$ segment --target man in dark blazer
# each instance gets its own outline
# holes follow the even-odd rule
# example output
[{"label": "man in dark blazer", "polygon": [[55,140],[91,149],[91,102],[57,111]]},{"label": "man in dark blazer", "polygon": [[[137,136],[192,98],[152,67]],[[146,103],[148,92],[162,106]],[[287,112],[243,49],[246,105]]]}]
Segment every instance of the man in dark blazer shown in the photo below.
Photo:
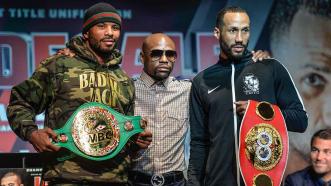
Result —
[{"label": "man in dark blazer", "polygon": [[311,142],[311,149],[310,156],[312,165],[302,170],[296,172],[287,176],[285,182],[285,186],[331,186],[331,130],[329,127],[328,129],[318,130],[313,136]]}]

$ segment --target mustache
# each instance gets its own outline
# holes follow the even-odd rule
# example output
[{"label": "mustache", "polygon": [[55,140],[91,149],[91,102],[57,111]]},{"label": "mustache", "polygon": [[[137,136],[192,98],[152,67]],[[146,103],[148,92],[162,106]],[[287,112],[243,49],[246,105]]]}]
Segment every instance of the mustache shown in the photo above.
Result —
[{"label": "mustache", "polygon": [[159,65],[154,68],[157,69],[162,69],[160,68],[166,69],[170,71],[172,70],[172,67],[168,65],[164,64],[160,65]]},{"label": "mustache", "polygon": [[106,36],[108,37],[104,37],[100,40],[102,41],[107,40],[114,40],[115,42],[115,39],[111,36]]},{"label": "mustache", "polygon": [[160,69],[160,68],[169,69],[170,71],[171,67],[167,66],[158,66],[155,68]]},{"label": "mustache", "polygon": [[242,43],[237,43],[233,44],[230,46],[231,48],[236,47],[241,47],[246,48],[244,47],[248,46]]}]

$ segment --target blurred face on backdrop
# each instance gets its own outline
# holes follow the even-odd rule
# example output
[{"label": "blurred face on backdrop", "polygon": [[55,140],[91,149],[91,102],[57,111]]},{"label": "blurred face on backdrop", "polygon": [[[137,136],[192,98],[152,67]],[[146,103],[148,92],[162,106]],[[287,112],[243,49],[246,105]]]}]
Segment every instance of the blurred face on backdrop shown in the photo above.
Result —
[{"label": "blurred face on backdrop", "polygon": [[246,13],[236,12],[227,12],[224,16],[223,21],[223,25],[214,28],[214,35],[219,41],[221,49],[221,56],[226,59],[228,58],[238,60],[242,58],[244,53],[247,48],[248,43],[250,34],[250,21],[248,16]]},{"label": "blurred face on backdrop", "polygon": [[322,175],[322,179],[327,182],[331,179],[331,140],[329,139],[322,139],[318,137],[315,137],[313,141],[311,147],[311,151],[310,155],[313,168],[316,173]]},{"label": "blurred face on backdrop", "polygon": [[102,22],[104,23],[99,23],[90,28],[85,34],[84,32],[84,38],[87,39],[88,43],[90,47],[95,53],[103,55],[106,55],[112,52],[113,49],[115,48],[120,36],[120,27],[118,24],[111,22]]},{"label": "blurred face on backdrop", "polygon": [[21,184],[21,179],[16,175],[9,175],[11,176],[6,176],[1,179],[1,186],[23,186],[22,182]]},{"label": "blurred face on backdrop", "polygon": [[317,131],[331,126],[331,48],[331,19],[311,14],[303,9],[297,12],[293,19],[288,33],[282,35],[282,37],[275,38],[271,45],[273,55],[285,64],[292,76],[307,110],[309,121],[308,127],[304,134],[300,133],[290,133],[290,145],[302,154],[307,161],[309,159],[310,149],[310,145],[306,140]]},{"label": "blurred face on backdrop", "polygon": [[161,81],[169,77],[170,73],[172,72],[177,55],[176,51],[175,44],[171,38],[164,34],[158,33],[157,34],[153,34],[147,37],[144,41],[140,58],[144,66],[144,72],[157,81]]}]

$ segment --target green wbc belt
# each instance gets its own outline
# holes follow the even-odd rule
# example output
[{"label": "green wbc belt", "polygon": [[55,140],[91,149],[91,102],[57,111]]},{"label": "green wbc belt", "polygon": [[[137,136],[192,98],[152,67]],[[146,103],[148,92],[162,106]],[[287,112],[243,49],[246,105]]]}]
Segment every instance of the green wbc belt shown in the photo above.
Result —
[{"label": "green wbc belt", "polygon": [[145,123],[142,121],[140,116],[127,116],[123,115],[106,105],[95,102],[90,102],[84,104],[77,109],[62,128],[54,130],[57,135],[57,142],[53,142],[59,146],[70,150],[75,154],[88,159],[98,161],[106,160],[112,158],[118,154],[129,140],[129,138],[135,134],[142,132],[145,127]]}]

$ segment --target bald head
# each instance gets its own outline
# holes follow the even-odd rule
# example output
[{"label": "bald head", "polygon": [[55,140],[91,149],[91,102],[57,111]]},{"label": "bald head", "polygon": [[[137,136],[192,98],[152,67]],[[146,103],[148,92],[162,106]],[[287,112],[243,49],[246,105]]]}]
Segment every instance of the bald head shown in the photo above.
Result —
[{"label": "bald head", "polygon": [[143,43],[140,58],[144,66],[144,72],[156,81],[161,81],[168,78],[173,69],[174,64],[177,57],[174,41],[168,36],[162,33],[155,33],[157,34],[152,34],[147,37],[146,38]]},{"label": "bald head", "polygon": [[175,49],[175,44],[174,42],[170,37],[165,34],[161,33],[157,33],[147,36],[144,40],[142,46],[142,50],[145,54],[147,52],[145,51],[156,46],[162,46],[167,44],[167,45],[171,46],[174,51]]}]

